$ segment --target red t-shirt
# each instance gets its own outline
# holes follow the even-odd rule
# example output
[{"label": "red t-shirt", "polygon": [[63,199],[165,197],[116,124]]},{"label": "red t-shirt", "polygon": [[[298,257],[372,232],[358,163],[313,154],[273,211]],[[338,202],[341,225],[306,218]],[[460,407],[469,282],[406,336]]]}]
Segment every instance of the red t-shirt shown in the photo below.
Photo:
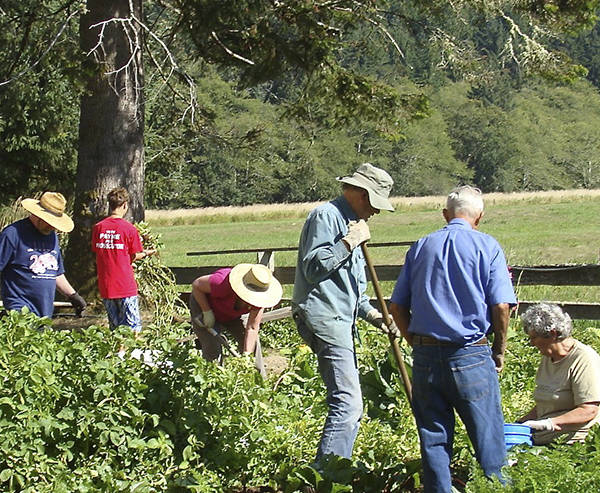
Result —
[{"label": "red t-shirt", "polygon": [[95,224],[92,234],[92,249],[96,254],[98,285],[101,297],[107,299],[123,298],[137,295],[137,285],[135,281],[132,264],[135,254],[143,250],[140,236],[135,226],[121,218],[109,217]]},{"label": "red t-shirt", "polygon": [[207,295],[209,304],[218,322],[226,322],[234,320],[238,318],[245,313],[249,313],[249,309],[236,310],[234,305],[236,300],[236,296],[229,282],[229,274],[232,268],[223,268],[217,270],[210,275],[209,281],[211,289],[211,293]]}]

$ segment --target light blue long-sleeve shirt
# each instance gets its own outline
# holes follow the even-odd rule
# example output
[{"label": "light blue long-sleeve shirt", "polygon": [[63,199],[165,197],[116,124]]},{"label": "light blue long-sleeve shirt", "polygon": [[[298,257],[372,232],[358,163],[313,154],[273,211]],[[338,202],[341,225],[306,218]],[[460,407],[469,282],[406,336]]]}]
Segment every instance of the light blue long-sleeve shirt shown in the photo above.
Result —
[{"label": "light blue long-sleeve shirt", "polygon": [[301,316],[310,330],[325,342],[350,349],[354,348],[353,337],[357,316],[364,318],[372,307],[365,293],[367,284],[364,257],[360,248],[354,248],[350,253],[342,239],[348,233],[348,221],[359,220],[343,195],[332,201],[317,207],[309,213],[300,237],[292,304],[293,312]]}]

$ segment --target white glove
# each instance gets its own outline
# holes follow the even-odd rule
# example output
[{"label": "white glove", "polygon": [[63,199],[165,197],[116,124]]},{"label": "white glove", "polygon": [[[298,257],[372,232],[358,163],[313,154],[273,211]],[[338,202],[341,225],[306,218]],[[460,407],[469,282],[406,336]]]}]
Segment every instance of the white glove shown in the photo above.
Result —
[{"label": "white glove", "polygon": [[358,221],[350,221],[348,224],[348,233],[342,238],[348,246],[350,251],[351,251],[358,246],[367,241],[371,238],[369,228],[366,222],[362,219]]},{"label": "white glove", "polygon": [[389,326],[385,324],[382,324],[381,330],[386,333],[391,335],[398,339],[402,337],[400,331],[397,326],[393,320],[391,320],[391,322]]},{"label": "white glove", "polygon": [[401,334],[394,321],[392,319],[389,326],[384,323],[382,313],[374,308],[368,312],[366,316],[366,320],[370,323],[377,328],[381,329],[384,333],[388,334],[392,334],[395,338],[400,338]]},{"label": "white glove", "polygon": [[203,311],[201,315],[200,314],[196,315],[193,319],[194,324],[202,328],[209,330],[214,328],[216,321],[214,314],[211,309],[207,311]]},{"label": "white glove", "polygon": [[371,324],[377,328],[381,328],[383,324],[383,316],[381,312],[375,308],[372,308],[366,315],[366,320]]},{"label": "white glove", "polygon": [[554,431],[554,425],[551,419],[547,418],[548,419],[534,420],[528,420],[522,423],[523,425],[528,426],[533,430],[540,431]]}]

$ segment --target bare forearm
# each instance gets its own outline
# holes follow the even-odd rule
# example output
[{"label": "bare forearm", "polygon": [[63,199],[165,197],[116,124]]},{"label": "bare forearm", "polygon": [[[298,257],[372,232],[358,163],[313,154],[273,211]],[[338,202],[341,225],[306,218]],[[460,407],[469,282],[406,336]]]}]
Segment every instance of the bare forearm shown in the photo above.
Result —
[{"label": "bare forearm", "polygon": [[596,417],[598,410],[598,404],[589,404],[585,403],[563,414],[551,418],[554,427],[559,430],[566,426],[573,425],[577,425],[581,426],[586,424]]},{"label": "bare forearm", "polygon": [[412,336],[408,330],[410,322],[410,312],[409,308],[404,306],[393,303],[391,303],[389,311],[396,324],[402,335],[407,341],[412,346]]},{"label": "bare forearm", "polygon": [[56,287],[60,293],[67,297],[68,297],[77,291],[71,286],[64,273],[56,278]]},{"label": "bare forearm", "polygon": [[146,257],[149,256],[156,254],[156,249],[145,249],[141,252],[139,252],[135,253],[134,261],[137,261]]},{"label": "bare forearm", "polygon": [[249,314],[245,330],[243,346],[243,352],[248,353],[254,352],[259,333],[260,323],[262,319],[263,309],[258,310],[252,310]]},{"label": "bare forearm", "polygon": [[492,321],[492,330],[494,334],[494,341],[492,346],[492,350],[495,354],[504,355],[506,347],[507,335],[510,313],[509,308],[509,304],[505,303],[493,305],[491,309]]},{"label": "bare forearm", "polygon": [[196,279],[192,284],[192,293],[195,300],[198,304],[201,310],[204,312],[211,310],[211,307],[208,300],[207,294],[210,294],[210,285],[209,276],[203,276]]}]

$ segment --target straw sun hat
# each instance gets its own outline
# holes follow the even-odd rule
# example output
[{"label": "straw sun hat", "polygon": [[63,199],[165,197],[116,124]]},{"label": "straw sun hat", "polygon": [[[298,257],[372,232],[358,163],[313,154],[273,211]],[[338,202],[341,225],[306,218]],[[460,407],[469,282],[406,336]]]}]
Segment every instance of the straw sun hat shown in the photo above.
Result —
[{"label": "straw sun hat", "polygon": [[234,266],[229,275],[229,282],[234,292],[245,302],[255,307],[262,308],[269,308],[275,306],[281,299],[283,292],[282,287],[278,280],[274,277],[271,271],[267,266],[259,264],[249,264],[244,263]]},{"label": "straw sun hat", "polygon": [[29,212],[47,223],[59,231],[68,233],[72,231],[74,227],[74,223],[70,217],[64,213],[66,206],[66,199],[62,194],[55,192],[45,192],[39,200],[29,198],[21,200],[21,205]]}]

